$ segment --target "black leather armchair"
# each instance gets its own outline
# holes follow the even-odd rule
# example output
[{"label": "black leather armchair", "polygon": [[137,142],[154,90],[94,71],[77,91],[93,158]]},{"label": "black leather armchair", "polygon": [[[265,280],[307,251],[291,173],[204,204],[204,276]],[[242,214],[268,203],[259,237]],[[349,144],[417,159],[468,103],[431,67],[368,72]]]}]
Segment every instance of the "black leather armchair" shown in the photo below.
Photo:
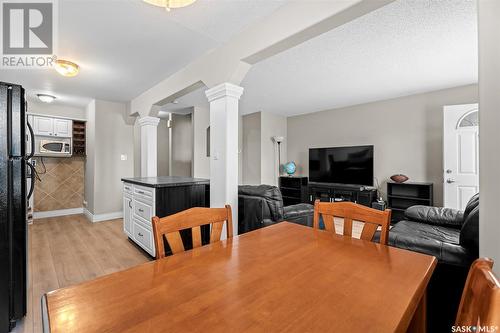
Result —
[{"label": "black leather armchair", "polygon": [[439,263],[447,264],[466,268],[467,270],[472,262],[478,257],[479,241],[479,194],[476,194],[468,203],[464,212],[448,208],[420,206],[413,206],[407,209],[405,213],[406,220],[398,222],[391,230],[389,240],[389,244],[397,247],[415,251],[435,256]]},{"label": "black leather armchair", "polygon": [[438,263],[428,287],[428,306],[429,332],[450,332],[456,315],[462,292],[470,265],[478,257],[479,247],[479,194],[475,194],[467,204],[465,211],[460,211],[453,209],[437,207],[415,206],[408,208],[405,213],[405,220],[399,222],[389,231],[389,245],[434,256],[438,259]]},{"label": "black leather armchair", "polygon": [[284,207],[282,196],[280,191],[276,186],[266,185],[240,185],[238,195],[239,201],[238,208],[239,224],[238,233],[240,234],[270,225],[284,220],[312,227],[314,209],[314,205],[303,203]]}]

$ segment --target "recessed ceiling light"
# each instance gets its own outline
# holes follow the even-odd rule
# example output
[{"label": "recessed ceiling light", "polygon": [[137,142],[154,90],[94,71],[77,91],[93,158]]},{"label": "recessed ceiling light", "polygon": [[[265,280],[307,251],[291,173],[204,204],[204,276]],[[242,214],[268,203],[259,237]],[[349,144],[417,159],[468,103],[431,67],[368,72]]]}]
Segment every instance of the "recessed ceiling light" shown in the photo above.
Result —
[{"label": "recessed ceiling light", "polygon": [[180,103],[179,102],[178,100],[175,100],[171,103],[176,104]]},{"label": "recessed ceiling light", "polygon": [[47,103],[52,103],[56,98],[55,96],[46,94],[37,94],[38,99],[42,102]]},{"label": "recessed ceiling light", "polygon": [[79,72],[79,67],[77,64],[70,61],[60,59],[56,61],[55,65],[54,65],[57,72],[62,75],[66,77],[72,77],[76,76]]},{"label": "recessed ceiling light", "polygon": [[188,6],[194,3],[197,0],[142,0],[145,2],[152,5],[165,8],[168,12],[171,9],[179,8]]}]

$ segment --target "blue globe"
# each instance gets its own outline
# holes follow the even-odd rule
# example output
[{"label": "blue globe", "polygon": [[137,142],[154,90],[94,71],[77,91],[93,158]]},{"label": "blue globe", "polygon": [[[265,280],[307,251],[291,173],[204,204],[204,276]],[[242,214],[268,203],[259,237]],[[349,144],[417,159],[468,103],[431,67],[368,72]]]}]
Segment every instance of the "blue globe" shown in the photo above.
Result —
[{"label": "blue globe", "polygon": [[284,165],[284,168],[286,172],[289,176],[293,175],[296,171],[296,164],[293,162],[289,162]]}]

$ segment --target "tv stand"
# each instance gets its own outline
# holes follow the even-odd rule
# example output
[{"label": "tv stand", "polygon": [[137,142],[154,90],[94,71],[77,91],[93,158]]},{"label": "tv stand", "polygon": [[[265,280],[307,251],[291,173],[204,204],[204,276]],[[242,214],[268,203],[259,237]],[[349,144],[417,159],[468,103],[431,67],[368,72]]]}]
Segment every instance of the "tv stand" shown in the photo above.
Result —
[{"label": "tv stand", "polygon": [[346,201],[355,202],[366,206],[371,207],[372,202],[376,201],[377,197],[377,192],[376,188],[370,186],[345,184],[327,183],[323,183],[309,182],[309,199],[310,203],[314,203],[314,201],[318,199],[325,202],[335,202]]}]

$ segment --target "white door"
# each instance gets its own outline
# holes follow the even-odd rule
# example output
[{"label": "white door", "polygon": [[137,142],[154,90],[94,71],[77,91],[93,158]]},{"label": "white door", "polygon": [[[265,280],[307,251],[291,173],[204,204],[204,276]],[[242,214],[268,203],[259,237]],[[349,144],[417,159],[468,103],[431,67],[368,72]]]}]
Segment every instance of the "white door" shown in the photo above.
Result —
[{"label": "white door", "polygon": [[132,198],[124,195],[123,200],[123,208],[124,212],[123,221],[123,225],[125,233],[129,236],[132,237],[132,216],[133,212],[132,203]]},{"label": "white door", "polygon": [[33,117],[34,121],[34,133],[37,135],[48,136],[52,136],[53,134],[53,118],[35,116]]},{"label": "white door", "polygon": [[470,104],[466,105],[444,106],[444,206],[457,209],[463,210],[471,197],[475,194],[479,192],[479,110],[477,104]]},{"label": "white door", "polygon": [[72,121],[67,119],[59,119],[55,118],[54,121],[54,136],[63,137],[71,137],[72,135]]}]

